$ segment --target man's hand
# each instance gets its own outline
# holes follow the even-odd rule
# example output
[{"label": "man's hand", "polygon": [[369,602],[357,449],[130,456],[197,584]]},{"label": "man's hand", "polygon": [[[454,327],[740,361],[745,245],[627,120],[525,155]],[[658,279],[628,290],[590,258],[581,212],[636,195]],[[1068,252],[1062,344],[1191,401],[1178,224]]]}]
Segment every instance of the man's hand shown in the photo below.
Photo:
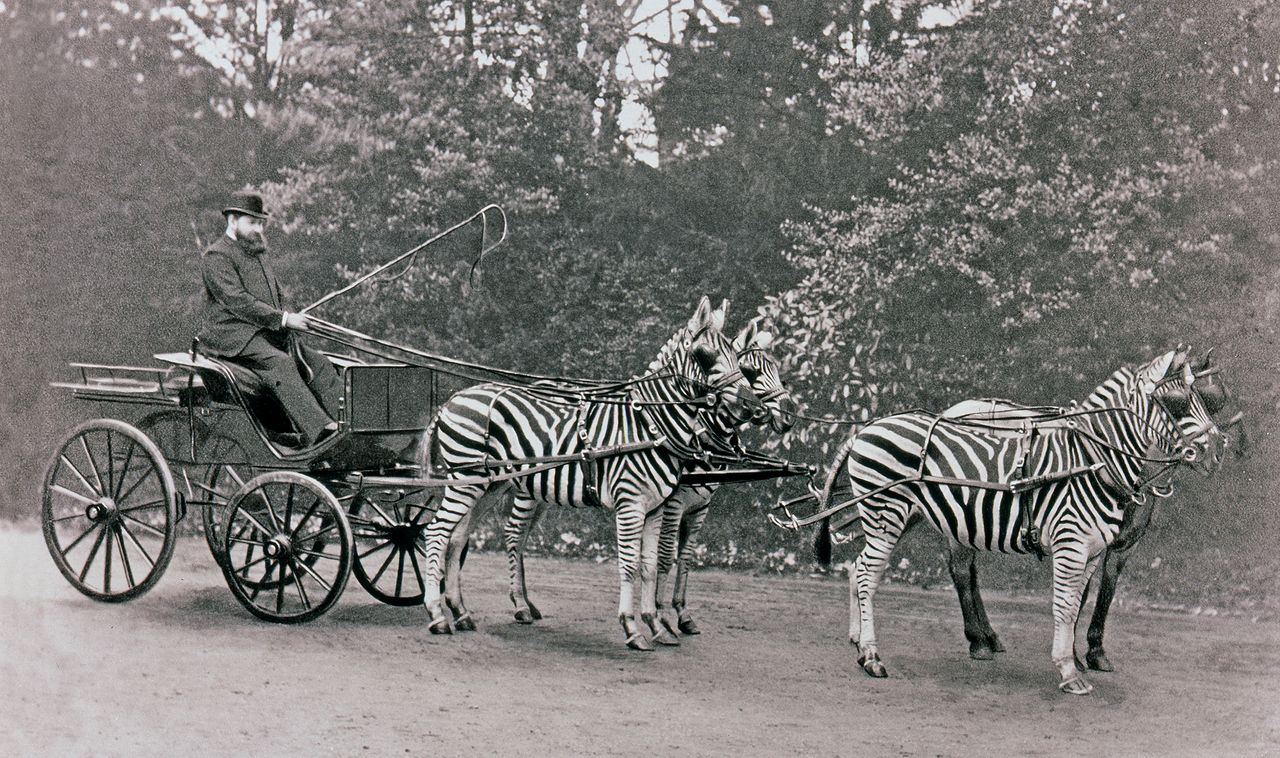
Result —
[{"label": "man's hand", "polygon": [[284,318],[284,324],[285,328],[296,331],[308,331],[310,327],[310,321],[307,315],[302,313],[285,313]]}]

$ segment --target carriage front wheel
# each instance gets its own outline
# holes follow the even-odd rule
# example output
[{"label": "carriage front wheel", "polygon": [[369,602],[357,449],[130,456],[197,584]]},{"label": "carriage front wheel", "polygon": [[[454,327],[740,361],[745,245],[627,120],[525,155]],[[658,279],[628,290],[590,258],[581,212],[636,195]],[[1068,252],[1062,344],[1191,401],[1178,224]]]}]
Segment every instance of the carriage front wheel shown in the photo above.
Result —
[{"label": "carriage front wheel", "polygon": [[264,620],[279,623],[302,623],[322,615],[339,599],[350,574],[353,551],[352,531],[346,516],[336,498],[318,481],[297,472],[275,471],[251,478],[234,494],[225,509],[221,529],[223,573],[235,597],[250,613]]},{"label": "carriage front wheel", "polygon": [[136,598],[153,587],[170,563],[175,543],[178,506],[172,475],[160,450],[145,434],[124,422],[100,418],[77,426],[50,459],[43,482],[42,524],[45,540],[59,572],[80,592],[98,601],[120,602]]}]

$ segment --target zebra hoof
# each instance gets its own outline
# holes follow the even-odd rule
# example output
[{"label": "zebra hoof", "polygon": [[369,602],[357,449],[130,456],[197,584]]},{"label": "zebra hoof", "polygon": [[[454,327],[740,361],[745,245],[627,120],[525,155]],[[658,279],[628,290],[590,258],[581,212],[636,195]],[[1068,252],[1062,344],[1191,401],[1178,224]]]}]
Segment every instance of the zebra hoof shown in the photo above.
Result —
[{"label": "zebra hoof", "polygon": [[653,637],[653,641],[659,645],[673,647],[681,644],[678,638],[667,628],[663,625]]},{"label": "zebra hoof", "polygon": [[429,632],[434,635],[452,635],[453,631],[447,619],[442,618],[431,622],[428,627]]},{"label": "zebra hoof", "polygon": [[985,643],[971,643],[969,653],[971,659],[981,661],[990,661],[995,659],[994,650],[989,644]]},{"label": "zebra hoof", "polygon": [[627,647],[633,650],[648,652],[656,650],[647,637],[640,633],[637,633],[627,638],[626,643]]},{"label": "zebra hoof", "polygon": [[1089,669],[1102,672],[1112,672],[1115,670],[1113,665],[1109,660],[1105,653],[1100,647],[1096,649],[1090,649],[1086,654],[1086,661]]},{"label": "zebra hoof", "polygon": [[1059,686],[1060,690],[1064,693],[1083,696],[1090,694],[1093,690],[1093,686],[1082,676],[1076,675],[1061,682]]},{"label": "zebra hoof", "polygon": [[1006,652],[1006,649],[999,637],[993,632],[987,636],[987,644],[992,652],[997,653],[1001,653]]},{"label": "zebra hoof", "polygon": [[529,609],[520,609],[515,612],[514,616],[517,623],[527,625],[532,624],[535,619],[535,617]]},{"label": "zebra hoof", "polygon": [[692,617],[685,616],[680,618],[678,622],[678,628],[681,633],[687,635],[699,635],[701,631],[696,622]]},{"label": "zebra hoof", "polygon": [[454,625],[456,630],[460,632],[477,630],[477,626],[474,620],[468,612],[462,616],[456,619]]},{"label": "zebra hoof", "polygon": [[529,613],[532,620],[541,620],[543,616],[537,607],[533,603],[529,602],[528,607]]},{"label": "zebra hoof", "polygon": [[887,670],[879,658],[877,654],[873,653],[868,656],[860,656],[858,662],[865,672],[874,678],[884,678],[888,677]]}]

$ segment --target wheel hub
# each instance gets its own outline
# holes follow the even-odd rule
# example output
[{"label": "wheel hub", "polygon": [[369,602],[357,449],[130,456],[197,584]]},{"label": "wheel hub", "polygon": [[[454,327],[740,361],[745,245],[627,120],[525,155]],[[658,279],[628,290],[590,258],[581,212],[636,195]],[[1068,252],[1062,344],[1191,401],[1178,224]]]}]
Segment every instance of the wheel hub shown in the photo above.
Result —
[{"label": "wheel hub", "polygon": [[399,522],[388,527],[386,531],[387,540],[396,547],[405,550],[411,550],[417,541],[423,527],[406,522]]},{"label": "wheel hub", "polygon": [[288,535],[283,534],[279,534],[272,537],[263,544],[264,554],[271,558],[277,558],[281,559],[289,557],[292,553],[292,545],[291,540]]},{"label": "wheel hub", "polygon": [[115,502],[112,498],[104,496],[96,502],[91,504],[86,508],[85,513],[86,517],[91,521],[95,523],[101,523],[113,520],[118,517],[118,508]]}]

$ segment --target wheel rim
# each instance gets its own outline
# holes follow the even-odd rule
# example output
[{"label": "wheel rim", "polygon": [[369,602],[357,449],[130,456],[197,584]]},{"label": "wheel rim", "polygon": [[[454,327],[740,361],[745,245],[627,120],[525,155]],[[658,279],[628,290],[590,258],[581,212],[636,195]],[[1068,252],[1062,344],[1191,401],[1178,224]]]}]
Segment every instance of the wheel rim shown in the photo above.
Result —
[{"label": "wheel rim", "polygon": [[350,572],[352,553],[351,529],[336,499],[316,481],[294,472],[275,472],[255,477],[239,490],[226,509],[222,524],[224,574],[236,598],[256,617],[285,624],[306,621],[325,613],[340,596]]},{"label": "wheel rim", "polygon": [[212,461],[206,468],[203,481],[192,485],[195,492],[193,503],[199,503],[204,535],[209,549],[220,564],[223,557],[221,538],[221,528],[227,505],[235,494],[253,476],[254,470],[242,445],[236,439],[220,434],[214,434],[206,438],[200,450],[202,459]]},{"label": "wheel rim", "polygon": [[63,576],[82,593],[102,601],[121,601],[135,598],[150,589],[168,567],[175,539],[176,499],[171,475],[159,449],[144,434],[122,422],[99,420],[78,426],[53,457],[45,475],[42,510],[43,531],[50,553]]},{"label": "wheel rim", "polygon": [[431,496],[423,503],[409,503],[402,500],[380,504],[369,498],[358,496],[349,511],[355,546],[353,572],[358,582],[375,598],[390,605],[405,606],[421,604],[424,594],[424,585],[421,559],[425,558],[424,532],[434,513]]}]

